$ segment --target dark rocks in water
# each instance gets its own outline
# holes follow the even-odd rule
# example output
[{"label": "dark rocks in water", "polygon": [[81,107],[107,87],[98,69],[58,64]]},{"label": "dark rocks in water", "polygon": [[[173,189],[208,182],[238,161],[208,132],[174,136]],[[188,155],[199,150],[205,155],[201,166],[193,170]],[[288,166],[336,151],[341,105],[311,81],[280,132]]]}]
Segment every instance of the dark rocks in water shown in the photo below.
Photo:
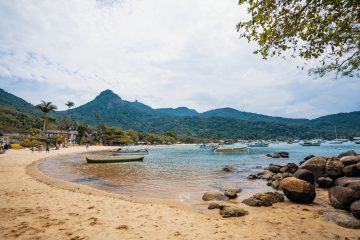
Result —
[{"label": "dark rocks in water", "polygon": [[258,176],[254,174],[250,174],[247,178],[249,180],[255,180],[260,178]]},{"label": "dark rocks in water", "polygon": [[275,189],[276,190],[279,188],[280,184],[280,180],[275,180],[271,182],[271,187]]},{"label": "dark rocks in water", "polygon": [[342,175],[343,170],[344,166],[344,165],[339,159],[335,158],[328,158],[325,167],[325,172],[326,176],[332,177],[336,177]]},{"label": "dark rocks in water", "polygon": [[316,182],[318,184],[319,188],[327,189],[331,188],[334,184],[333,178],[332,180],[330,177],[321,177],[317,179]]},{"label": "dark rocks in water", "polygon": [[230,199],[236,199],[238,197],[237,193],[239,192],[234,189],[227,189],[224,191],[224,195]]},{"label": "dark rocks in water", "polygon": [[335,180],[335,185],[340,186],[346,187],[351,183],[360,183],[360,177],[340,177]]},{"label": "dark rocks in water", "polygon": [[343,168],[343,172],[345,176],[352,177],[360,177],[360,163],[356,163],[358,164],[349,165]]},{"label": "dark rocks in water", "polygon": [[272,172],[268,170],[265,170],[265,171],[258,173],[258,175],[261,179],[270,180],[275,174]]},{"label": "dark rocks in water", "polygon": [[283,191],[285,195],[290,201],[298,203],[312,203],[316,196],[315,188],[313,185],[306,181],[293,177],[289,177],[284,179],[280,182],[280,187]]},{"label": "dark rocks in water", "polygon": [[345,165],[343,166],[347,166],[355,164],[360,163],[360,157],[359,155],[357,156],[345,156],[340,158],[340,161]]},{"label": "dark rocks in water", "polygon": [[219,211],[220,215],[224,218],[233,217],[239,217],[244,216],[249,214],[248,211],[245,210],[239,207],[235,206],[222,206]]},{"label": "dark rocks in water", "polygon": [[217,203],[212,202],[212,203],[209,204],[208,207],[209,210],[216,209],[220,209],[221,207],[221,205]]},{"label": "dark rocks in water", "polygon": [[265,155],[272,158],[289,158],[289,153],[287,152],[277,152],[273,153],[269,153]]},{"label": "dark rocks in water", "polygon": [[357,217],[355,218],[360,219],[360,200],[353,202],[350,207],[350,210],[354,217]]},{"label": "dark rocks in water", "polygon": [[222,170],[226,172],[233,172],[237,171],[237,168],[235,166],[229,165],[227,165],[223,167]]},{"label": "dark rocks in water", "polygon": [[292,174],[296,172],[298,170],[298,166],[294,163],[288,163],[280,169],[280,172],[285,173],[292,173]]},{"label": "dark rocks in water", "polygon": [[336,186],[331,188],[330,188],[328,193],[330,202],[333,207],[338,209],[349,210],[351,205],[354,201],[359,200],[360,196],[356,191],[347,187]]},{"label": "dark rocks in water", "polygon": [[214,201],[212,200],[223,201],[228,200],[228,197],[227,197],[223,194],[219,192],[206,192],[202,197],[203,200],[206,201]]},{"label": "dark rocks in water", "polygon": [[244,203],[244,204],[255,207],[264,206],[272,206],[272,204],[279,202],[283,202],[284,200],[284,195],[277,192],[266,192],[264,193],[258,193],[249,198],[246,199],[241,202]]},{"label": "dark rocks in water", "polygon": [[320,211],[320,213],[326,221],[331,221],[340,226],[346,228],[356,229],[360,229],[360,220],[355,218],[354,216],[347,212],[343,210],[335,209],[332,209],[328,210]]},{"label": "dark rocks in water", "polygon": [[268,168],[267,169],[272,172],[275,173],[279,173],[281,168],[283,167],[280,165],[270,164]]},{"label": "dark rocks in water", "polygon": [[348,151],[347,151],[343,153],[339,154],[341,155],[338,155],[337,159],[338,157],[339,159],[345,156],[357,156],[357,154],[354,150],[350,150]]},{"label": "dark rocks in water", "polygon": [[305,169],[310,171],[314,174],[315,178],[321,177],[326,175],[325,168],[327,160],[327,158],[325,157],[314,157],[308,160],[300,166],[301,169]]},{"label": "dark rocks in water", "polygon": [[293,176],[297,178],[308,182],[314,185],[314,176],[312,172],[308,170],[304,169],[300,169],[296,171],[293,175]]},{"label": "dark rocks in water", "polygon": [[220,190],[224,192],[228,191],[232,191],[236,193],[239,193],[243,190],[238,186],[234,185],[227,185],[229,186],[222,187]]}]

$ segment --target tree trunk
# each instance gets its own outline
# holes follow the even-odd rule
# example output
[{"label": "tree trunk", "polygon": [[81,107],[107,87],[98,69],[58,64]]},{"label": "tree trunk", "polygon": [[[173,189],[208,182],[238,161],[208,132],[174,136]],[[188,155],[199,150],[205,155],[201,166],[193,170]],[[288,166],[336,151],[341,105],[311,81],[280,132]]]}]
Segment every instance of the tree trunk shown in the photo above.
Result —
[{"label": "tree trunk", "polygon": [[46,129],[46,113],[44,116],[43,132],[45,133]]}]

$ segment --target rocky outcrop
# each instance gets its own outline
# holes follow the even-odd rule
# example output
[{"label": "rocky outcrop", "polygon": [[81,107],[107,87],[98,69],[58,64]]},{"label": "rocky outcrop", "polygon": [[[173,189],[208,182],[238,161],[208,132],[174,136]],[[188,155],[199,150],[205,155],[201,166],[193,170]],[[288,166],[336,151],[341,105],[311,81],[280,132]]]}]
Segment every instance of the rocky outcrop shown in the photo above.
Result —
[{"label": "rocky outcrop", "polygon": [[326,176],[332,177],[336,177],[341,175],[343,171],[344,165],[339,159],[335,158],[328,158],[326,162],[325,168],[325,172]]},{"label": "rocky outcrop", "polygon": [[251,197],[244,200],[241,202],[247,205],[255,207],[264,206],[270,206],[275,203],[284,201],[284,195],[277,192],[267,192],[265,193],[260,193],[256,194]]},{"label": "rocky outcrop", "polygon": [[346,187],[337,186],[330,188],[328,193],[330,202],[334,208],[342,209],[344,210],[348,210],[350,209],[350,205],[357,200],[359,200],[360,195],[355,191],[353,189]]},{"label": "rocky outcrop", "polygon": [[316,182],[318,184],[319,188],[328,189],[332,187],[333,187],[334,183],[333,179],[332,179],[329,177],[321,177],[317,179]]},{"label": "rocky outcrop", "polygon": [[265,155],[272,158],[289,158],[289,153],[287,152],[277,152],[273,153],[269,153]]},{"label": "rocky outcrop", "polygon": [[353,216],[347,212],[342,210],[335,209],[332,209],[328,210],[324,210],[319,212],[321,216],[322,215],[324,219],[324,220],[331,221],[340,226],[346,228],[356,229],[360,229],[360,220],[357,219]]},{"label": "rocky outcrop", "polygon": [[343,172],[345,176],[352,177],[360,177],[360,163],[355,164],[349,165],[343,168]]},{"label": "rocky outcrop", "polygon": [[237,193],[241,191],[237,191],[236,189],[227,189],[224,191],[224,195],[230,199],[236,199],[238,197]]},{"label": "rocky outcrop", "polygon": [[220,215],[224,218],[233,217],[239,217],[244,216],[249,214],[248,211],[245,210],[239,207],[235,206],[222,206],[219,211]]},{"label": "rocky outcrop", "polygon": [[347,151],[343,153],[339,154],[341,155],[338,155],[337,159],[338,157],[339,159],[345,156],[357,156],[357,154],[354,150],[350,150],[348,151]]},{"label": "rocky outcrop", "polygon": [[268,170],[266,170],[262,172],[257,175],[262,179],[269,180],[276,174]]},{"label": "rocky outcrop", "polygon": [[208,207],[209,210],[216,209],[220,209],[222,205],[221,205],[217,203],[216,203],[213,202],[209,204]]},{"label": "rocky outcrop", "polygon": [[227,198],[225,195],[220,192],[206,192],[202,197],[203,200],[206,201],[214,201],[212,200],[223,201],[228,200],[228,196]]},{"label": "rocky outcrop", "polygon": [[284,179],[280,182],[280,187],[283,191],[285,195],[290,201],[298,203],[312,203],[316,196],[315,188],[313,185],[306,181],[293,177],[289,177]]},{"label": "rocky outcrop", "polygon": [[298,170],[298,166],[294,163],[288,163],[280,169],[280,172],[283,173],[292,173],[292,174],[296,172]]},{"label": "rocky outcrop", "polygon": [[337,178],[335,182],[335,185],[345,187],[347,187],[349,184],[360,183],[360,177],[339,177],[341,178]]},{"label": "rocky outcrop", "polygon": [[279,173],[281,168],[284,167],[280,165],[270,164],[268,168],[266,169],[274,173]]},{"label": "rocky outcrop", "polygon": [[296,171],[293,175],[293,177],[295,177],[302,180],[306,181],[314,185],[314,176],[312,172],[308,170],[304,169],[300,169]]},{"label": "rocky outcrop", "polygon": [[360,200],[358,201],[356,201],[351,204],[350,209],[350,210],[354,217],[357,217],[355,218],[360,219]]},{"label": "rocky outcrop", "polygon": [[249,180],[255,180],[260,178],[258,176],[254,174],[250,174],[247,178]]},{"label": "rocky outcrop", "polygon": [[341,157],[340,160],[344,165],[345,166],[347,166],[359,163],[360,161],[360,156],[343,156],[345,157]]},{"label": "rocky outcrop", "polygon": [[305,169],[311,171],[314,175],[316,178],[327,175],[325,173],[325,168],[327,160],[327,158],[323,157],[314,157],[308,160],[300,166],[301,169]]}]

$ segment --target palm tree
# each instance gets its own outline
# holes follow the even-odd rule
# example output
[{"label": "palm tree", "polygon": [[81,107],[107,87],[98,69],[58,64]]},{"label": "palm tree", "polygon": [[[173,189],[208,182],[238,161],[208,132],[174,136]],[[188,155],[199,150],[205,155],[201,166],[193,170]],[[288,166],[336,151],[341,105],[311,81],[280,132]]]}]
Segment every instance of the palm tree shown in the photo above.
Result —
[{"label": "palm tree", "polygon": [[53,102],[46,102],[42,100],[41,102],[42,103],[37,105],[34,107],[40,110],[44,113],[44,121],[43,130],[45,133],[46,128],[47,114],[57,109],[57,106],[53,104],[51,103]]},{"label": "palm tree", "polygon": [[64,104],[68,107],[68,110],[75,105],[74,102],[69,101]]}]

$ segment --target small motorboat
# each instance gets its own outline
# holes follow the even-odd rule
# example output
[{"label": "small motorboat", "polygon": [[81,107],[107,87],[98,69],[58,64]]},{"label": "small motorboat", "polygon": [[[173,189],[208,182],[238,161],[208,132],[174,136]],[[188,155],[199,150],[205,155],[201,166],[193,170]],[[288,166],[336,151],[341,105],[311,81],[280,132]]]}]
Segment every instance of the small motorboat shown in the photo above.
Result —
[{"label": "small motorboat", "polygon": [[112,152],[112,155],[145,155],[149,154],[149,151],[146,149],[124,149],[121,148],[117,149],[118,150]]},{"label": "small motorboat", "polygon": [[127,158],[119,158],[109,157],[103,156],[105,157],[86,157],[87,164],[88,163],[113,163],[126,162],[130,162],[143,161],[144,157],[144,156],[139,157]]},{"label": "small motorboat", "polygon": [[218,147],[220,145],[212,143],[207,143],[209,144],[201,144],[200,147],[202,149],[211,149],[212,150]]},{"label": "small motorboat", "polygon": [[304,141],[300,143],[298,143],[302,146],[320,146],[321,144],[321,142],[320,141],[310,140],[311,141],[306,140]]},{"label": "small motorboat", "polygon": [[212,151],[217,152],[223,152],[227,153],[236,152],[243,152],[248,150],[248,148],[246,147],[238,147],[236,148],[216,148]]}]

